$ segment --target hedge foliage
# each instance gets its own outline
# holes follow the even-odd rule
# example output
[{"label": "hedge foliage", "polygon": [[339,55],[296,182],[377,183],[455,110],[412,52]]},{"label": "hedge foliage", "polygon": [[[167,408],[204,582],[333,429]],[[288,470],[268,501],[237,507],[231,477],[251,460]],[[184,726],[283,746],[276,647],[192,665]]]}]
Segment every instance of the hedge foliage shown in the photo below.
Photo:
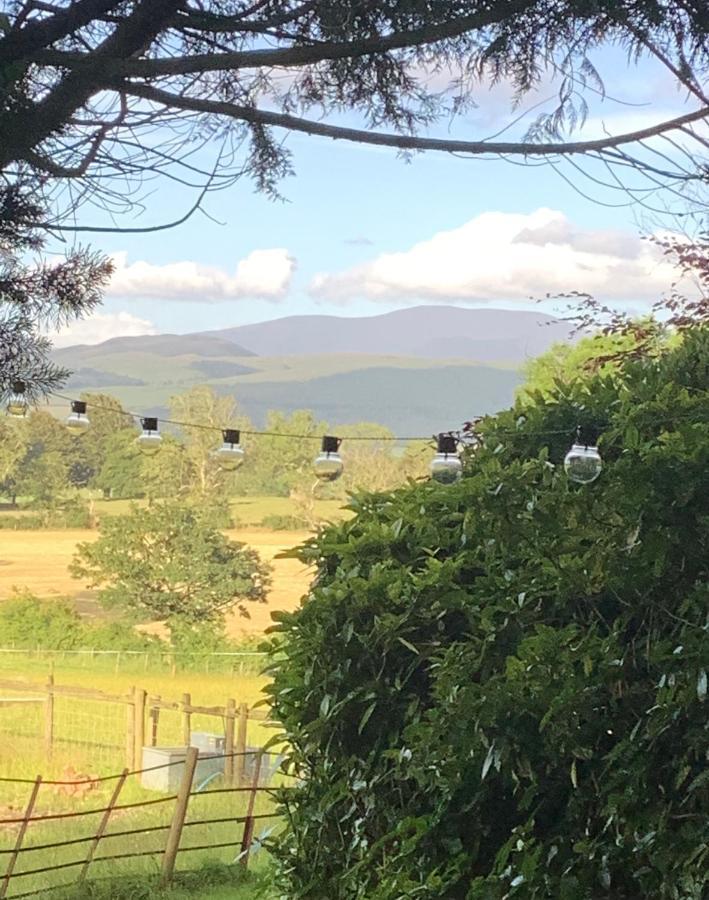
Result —
[{"label": "hedge foliage", "polygon": [[[278,615],[273,637],[272,699],[291,749],[290,765],[300,781],[281,796],[290,827],[276,848],[285,892],[289,897],[382,900],[413,898],[576,900],[583,898],[702,898],[707,890],[709,785],[707,720],[709,519],[709,332],[697,329],[659,359],[627,363],[614,375],[580,377],[549,394],[527,397],[513,409],[481,424],[485,444],[468,458],[464,479],[454,488],[419,482],[391,493],[354,496],[354,519],[328,528],[298,551],[301,559],[318,567],[311,593],[298,612]],[[605,471],[592,486],[570,484],[560,465],[578,423],[599,431]]]}]

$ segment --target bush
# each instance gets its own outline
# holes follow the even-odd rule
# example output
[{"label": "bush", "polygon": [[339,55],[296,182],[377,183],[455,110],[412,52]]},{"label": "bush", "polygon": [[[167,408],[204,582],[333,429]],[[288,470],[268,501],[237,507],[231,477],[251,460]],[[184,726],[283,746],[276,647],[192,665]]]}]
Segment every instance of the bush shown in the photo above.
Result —
[{"label": "bush", "polygon": [[0,515],[0,529],[31,530],[72,528],[83,529],[91,527],[91,518],[87,504],[80,501],[72,501],[59,508],[37,512],[38,511]]},{"label": "bush", "polygon": [[[709,781],[706,770],[706,614],[709,598],[709,332],[697,330],[657,361],[627,363],[617,376],[587,377],[546,396],[536,395],[481,426],[485,444],[467,460],[465,478],[455,487],[423,482],[391,493],[353,498],[354,519],[327,529],[300,549],[300,558],[318,569],[308,601],[296,612],[275,614],[273,704],[291,750],[290,764],[300,786],[281,792],[290,827],[277,847],[284,891],[290,898],[524,900],[584,900],[588,898],[701,900],[707,887]],[[569,483],[560,464],[578,422],[587,431],[602,431],[603,475],[585,487]]]},{"label": "bush", "polygon": [[15,591],[12,597],[0,605],[0,635],[4,646],[11,645],[20,649],[41,647],[49,650],[72,649],[79,646],[83,630],[83,624],[78,614],[69,601],[62,599],[48,601],[39,599],[27,591]]},{"label": "bush", "polygon": [[39,598],[26,591],[16,591],[10,599],[0,604],[0,636],[3,646],[11,645],[19,649],[67,650],[89,648],[100,650],[132,650],[147,651],[153,649],[160,649],[164,646],[158,638],[138,633],[131,625],[123,623],[106,623],[94,624],[83,620],[69,599],[48,600]]},{"label": "bush", "polygon": [[273,514],[265,516],[262,520],[261,526],[274,530],[280,530],[289,531],[302,530],[305,526],[305,522],[296,516],[281,514]]},{"label": "bush", "polygon": [[157,637],[140,633],[131,625],[120,622],[92,624],[85,623],[81,637],[81,647],[86,649],[148,652],[152,650],[158,651],[165,649],[165,643]]}]

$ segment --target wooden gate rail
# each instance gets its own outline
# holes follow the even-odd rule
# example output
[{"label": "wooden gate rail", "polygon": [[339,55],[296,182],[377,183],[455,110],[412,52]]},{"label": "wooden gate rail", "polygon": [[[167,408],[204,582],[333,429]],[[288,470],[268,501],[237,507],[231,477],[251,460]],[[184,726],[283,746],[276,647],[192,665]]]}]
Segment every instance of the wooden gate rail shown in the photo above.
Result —
[{"label": "wooden gate rail", "polygon": [[[17,900],[86,880],[91,867],[98,863],[161,855],[162,883],[169,883],[173,876],[178,853],[240,847],[238,858],[242,865],[247,865],[256,821],[275,818],[275,812],[254,813],[257,794],[273,795],[273,789],[259,785],[260,765],[265,751],[259,750],[248,754],[257,756],[252,783],[248,786],[232,786],[206,791],[194,791],[194,776],[199,755],[198,748],[189,748],[185,762],[171,763],[131,772],[125,769],[119,774],[96,779],[65,782],[43,781],[40,775],[35,780],[6,778],[2,780],[33,785],[23,816],[0,819],[0,825],[19,825],[14,848],[0,849],[0,855],[9,856],[5,872],[0,883],[0,900],[6,898],[11,882],[15,879],[47,874],[51,872],[81,867],[78,880],[14,895]],[[62,813],[34,814],[40,787],[44,785],[106,782],[113,779],[117,780],[106,807]],[[176,764],[185,765],[178,794],[130,803],[117,803],[127,777]],[[26,844],[25,839],[31,823],[82,817],[99,814],[101,818],[95,832],[82,837],[33,845]],[[248,793],[247,815],[216,817],[185,821],[190,798],[196,796],[203,798],[222,793]],[[106,831],[111,817],[116,810],[133,810],[175,801],[171,823],[112,832]],[[79,859],[15,872],[15,865],[21,854],[59,848],[86,843],[90,845],[86,854]],[[180,846],[184,828],[233,823],[243,825],[242,838],[238,840],[184,847]],[[160,832],[168,832],[164,848],[156,850],[134,851],[97,856],[97,850],[103,842],[111,839]]]}]

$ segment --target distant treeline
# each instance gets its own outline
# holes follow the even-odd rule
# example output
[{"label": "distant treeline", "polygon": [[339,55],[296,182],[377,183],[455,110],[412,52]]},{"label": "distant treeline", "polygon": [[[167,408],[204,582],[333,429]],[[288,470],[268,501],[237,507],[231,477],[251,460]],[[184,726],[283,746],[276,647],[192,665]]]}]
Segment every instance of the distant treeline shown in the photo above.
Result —
[{"label": "distant treeline", "polygon": [[[22,420],[0,419],[0,501],[7,507],[41,510],[37,523],[57,524],[56,515],[68,516],[67,524],[82,525],[87,494],[115,499],[156,499],[166,497],[227,499],[238,495],[261,494],[293,497],[305,522],[315,497],[338,497],[355,488],[383,490],[426,473],[431,451],[424,442],[399,447],[386,427],[369,422],[339,427],[316,419],[309,409],[286,415],[277,411],[269,413],[265,429],[276,436],[243,436],[247,462],[236,472],[223,472],[213,454],[222,441],[218,428],[226,425],[252,431],[250,420],[239,414],[233,397],[219,396],[210,387],[196,387],[171,399],[170,418],[216,427],[214,431],[193,427],[163,431],[162,447],[155,456],[145,457],[136,445],[137,427],[116,398],[102,393],[81,395],[89,403],[90,428],[81,437],[71,434],[58,416],[38,407]],[[373,441],[353,441],[342,446],[346,472],[336,484],[315,487],[312,465],[322,434],[335,432],[339,437],[373,437]],[[307,439],[295,440],[279,434],[303,434]]]}]

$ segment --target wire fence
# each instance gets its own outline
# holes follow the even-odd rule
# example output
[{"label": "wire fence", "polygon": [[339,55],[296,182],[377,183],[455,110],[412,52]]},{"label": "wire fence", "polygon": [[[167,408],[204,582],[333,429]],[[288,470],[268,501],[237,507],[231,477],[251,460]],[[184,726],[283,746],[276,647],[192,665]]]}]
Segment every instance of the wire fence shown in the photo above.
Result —
[{"label": "wire fence", "polygon": [[56,684],[52,674],[42,683],[0,679],[0,771],[7,779],[0,778],[0,804],[16,802],[11,786],[28,775],[28,769],[49,771],[61,780],[76,781],[83,772],[84,780],[95,780],[98,774],[125,766],[130,771],[163,762],[169,752],[195,745],[211,753],[240,754],[236,774],[228,770],[234,761],[227,763],[226,777],[243,781],[247,768],[245,754],[261,746],[272,736],[275,723],[270,720],[268,711],[229,698],[223,705],[207,706],[193,703],[190,693],[183,693],[179,699],[166,699],[137,686],[124,693],[111,694],[93,689]]},{"label": "wire fence", "polygon": [[0,900],[50,894],[53,890],[99,877],[160,872],[164,883],[169,883],[176,870],[193,868],[203,861],[248,864],[250,857],[279,826],[274,791],[285,778],[270,761],[270,755],[263,748],[222,753],[189,746],[165,762],[105,776],[70,779],[2,778],[2,784],[11,784],[24,796],[21,805],[0,806]]},{"label": "wire fence", "polygon": [[5,647],[0,649],[0,668],[15,668],[19,661],[27,661],[43,665],[44,672],[51,667],[60,667],[64,664],[73,668],[82,668],[119,673],[161,673],[181,671],[198,671],[206,674],[257,675],[261,673],[266,662],[267,655],[258,651],[218,652],[191,652],[148,650],[67,649],[23,648]]}]

